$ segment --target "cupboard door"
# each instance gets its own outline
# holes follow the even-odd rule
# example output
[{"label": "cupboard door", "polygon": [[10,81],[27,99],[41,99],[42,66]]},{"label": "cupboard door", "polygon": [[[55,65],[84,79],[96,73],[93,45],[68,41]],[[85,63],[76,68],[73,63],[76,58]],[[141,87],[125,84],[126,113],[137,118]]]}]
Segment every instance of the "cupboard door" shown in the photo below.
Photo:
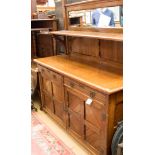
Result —
[{"label": "cupboard door", "polygon": [[106,115],[107,109],[105,95],[92,89],[88,88],[84,85],[79,83],[79,84],[73,81],[66,79],[65,80],[65,89],[67,93],[67,99],[66,97],[68,108],[69,126],[69,130],[73,129],[72,130],[77,133],[80,134],[80,130],[83,135],[81,136],[90,147],[94,149],[101,154],[105,154],[106,149],[105,148],[107,139],[106,138],[106,122],[107,124],[106,118],[107,120]]},{"label": "cupboard door", "polygon": [[84,100],[80,98],[80,95],[82,94],[78,94],[77,92],[74,92],[74,90],[71,90],[67,88],[65,89],[66,91],[66,99],[68,115],[68,121],[67,126],[68,130],[78,137],[78,138],[82,138],[83,140],[84,136]]}]

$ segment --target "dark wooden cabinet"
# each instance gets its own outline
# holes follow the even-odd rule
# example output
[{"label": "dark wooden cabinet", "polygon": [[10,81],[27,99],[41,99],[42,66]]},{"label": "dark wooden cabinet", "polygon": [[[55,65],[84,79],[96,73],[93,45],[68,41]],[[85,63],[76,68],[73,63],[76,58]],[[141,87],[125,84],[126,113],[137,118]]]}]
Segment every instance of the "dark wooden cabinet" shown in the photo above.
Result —
[{"label": "dark wooden cabinet", "polygon": [[48,34],[50,33],[48,32],[57,30],[58,19],[31,19],[31,59],[33,59],[37,57],[43,57],[55,55],[56,45],[54,44],[56,44],[51,35]]},{"label": "dark wooden cabinet", "polygon": [[[115,92],[114,90],[119,87],[119,81],[121,81],[121,75],[116,76],[115,74],[105,72],[101,73],[96,70],[92,73],[92,77],[86,76],[87,74],[84,72],[91,72],[92,68],[87,64],[76,63],[69,58],[64,56],[52,56],[54,57],[41,58],[37,60],[39,69],[39,73],[41,90],[42,108],[46,112],[61,125],[75,138],[83,145],[89,149],[91,153],[106,155],[108,155],[111,141],[117,122],[122,120],[123,92],[121,88]],[[102,91],[97,89],[84,83],[74,79],[74,74],[77,74],[77,77],[81,77],[79,76],[82,75],[90,80],[96,75],[94,80],[98,83],[101,76],[103,78],[101,83],[108,85],[105,87],[111,87],[111,91],[113,90],[114,92],[110,93],[107,88],[103,87],[106,90]],[[110,82],[109,85],[106,80],[114,81],[113,89]],[[52,68],[48,68],[43,65],[52,66]],[[88,100],[91,100],[90,105],[88,101]],[[78,75],[77,70],[79,70]],[[62,68],[64,69],[62,72]]]},{"label": "dark wooden cabinet", "polygon": [[45,57],[54,55],[54,42],[52,36],[45,33],[38,33],[37,36],[37,42],[36,40],[37,48],[37,57]]}]

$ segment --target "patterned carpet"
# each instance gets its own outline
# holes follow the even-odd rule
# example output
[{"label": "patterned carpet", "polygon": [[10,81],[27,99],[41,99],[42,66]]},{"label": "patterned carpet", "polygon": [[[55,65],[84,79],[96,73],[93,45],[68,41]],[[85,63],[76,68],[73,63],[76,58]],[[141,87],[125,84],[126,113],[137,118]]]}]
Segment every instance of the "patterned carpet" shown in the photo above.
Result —
[{"label": "patterned carpet", "polygon": [[37,112],[32,112],[32,123],[31,127],[32,129],[31,134],[31,139],[32,145],[31,143],[32,151],[32,155],[75,155],[69,147],[64,144],[62,140],[60,140],[46,124],[37,116]]}]

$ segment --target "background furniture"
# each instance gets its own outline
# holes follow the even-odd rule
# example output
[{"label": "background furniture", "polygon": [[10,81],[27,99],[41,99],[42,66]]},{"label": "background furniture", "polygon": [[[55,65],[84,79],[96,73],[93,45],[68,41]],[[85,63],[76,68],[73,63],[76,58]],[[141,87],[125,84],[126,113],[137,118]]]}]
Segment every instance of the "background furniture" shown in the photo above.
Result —
[{"label": "background furniture", "polygon": [[32,19],[31,22],[31,48],[32,60],[35,57],[42,57],[47,56],[54,55],[56,49],[55,41],[52,40],[54,39],[50,36],[48,34],[49,31],[53,31],[57,30],[57,26],[58,22],[56,19]]},{"label": "background furniture", "polygon": [[80,3],[67,4],[63,1],[65,13],[64,11],[65,30],[49,32],[55,39],[60,41],[65,48],[65,55],[56,56],[37,59],[34,61],[38,64],[39,74],[39,78],[41,91],[42,109],[46,112],[62,126],[70,134],[80,143],[93,154],[111,155],[111,144],[112,138],[117,126],[117,123],[123,119],[123,85],[122,81],[123,77],[122,73],[123,69],[123,29],[113,28],[101,29],[70,27],[69,24],[68,11],[84,9],[93,9],[99,7],[103,7],[114,6],[123,4],[122,0],[94,0],[96,1],[78,2]]},{"label": "background furniture", "polygon": [[[36,64],[34,63],[33,59],[39,57],[43,57],[55,55],[56,48],[56,44],[51,35],[47,34],[51,31],[53,31],[57,30],[57,20],[55,19],[32,19],[31,22],[31,82],[32,80],[31,87],[32,93],[31,98],[33,98],[37,91],[38,96],[40,96],[40,92],[38,76],[38,69]],[[33,108],[33,103],[32,106]]]}]

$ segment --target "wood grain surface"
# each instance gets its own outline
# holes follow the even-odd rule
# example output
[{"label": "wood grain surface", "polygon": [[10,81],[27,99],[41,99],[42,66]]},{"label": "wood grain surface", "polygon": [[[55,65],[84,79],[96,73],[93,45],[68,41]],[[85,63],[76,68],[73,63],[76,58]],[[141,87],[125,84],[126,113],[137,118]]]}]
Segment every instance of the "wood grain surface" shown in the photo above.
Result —
[{"label": "wood grain surface", "polygon": [[92,32],[82,31],[84,32],[78,31],[72,31],[66,30],[62,30],[60,31],[55,31],[51,32],[51,34],[60,35],[70,36],[79,37],[93,38],[98,39],[110,40],[119,41],[123,41],[123,34],[121,33],[104,33]]},{"label": "wood grain surface", "polygon": [[122,86],[123,84],[122,75],[112,73],[103,69],[100,69],[92,65],[93,66],[76,61],[69,57],[64,55],[61,55],[57,56],[50,57],[35,59],[34,61],[39,64],[53,70],[58,72],[62,74],[70,77],[78,81],[88,85],[91,87],[99,90],[109,94],[119,91],[123,89]]}]

